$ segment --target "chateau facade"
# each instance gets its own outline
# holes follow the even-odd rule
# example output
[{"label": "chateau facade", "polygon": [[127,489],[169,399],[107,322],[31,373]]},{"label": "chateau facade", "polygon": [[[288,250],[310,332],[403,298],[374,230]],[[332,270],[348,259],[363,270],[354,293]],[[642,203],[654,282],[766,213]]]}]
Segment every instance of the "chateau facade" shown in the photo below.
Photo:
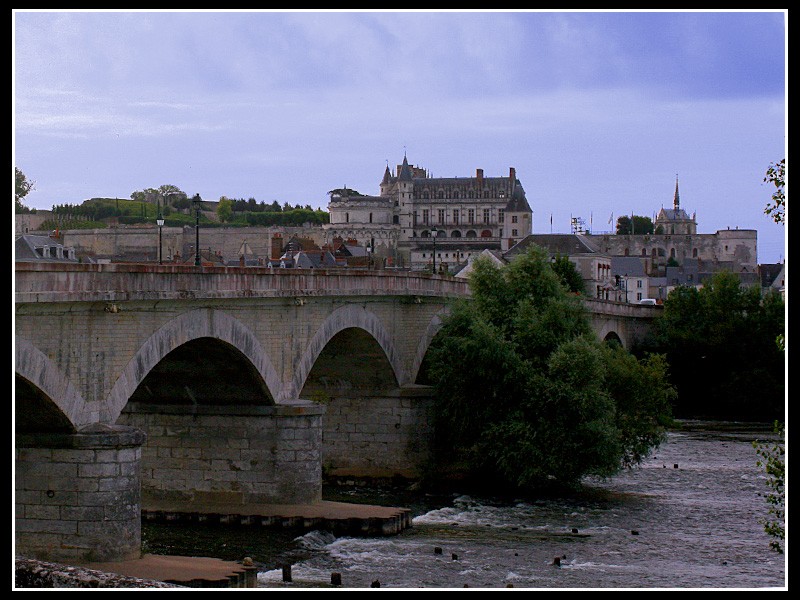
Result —
[{"label": "chateau facade", "polygon": [[329,204],[330,223],[324,226],[328,238],[352,239],[370,248],[376,257],[393,266],[441,270],[465,263],[469,257],[486,249],[506,251],[532,232],[532,211],[514,168],[510,168],[507,176],[485,177],[482,169],[477,169],[474,177],[432,178],[425,169],[410,165],[406,156],[393,174],[387,165],[380,186],[380,196],[367,196],[345,190],[332,195]]},{"label": "chateau facade", "polygon": [[705,272],[714,272],[725,269],[741,275],[758,273],[757,244],[757,230],[734,229],[721,230],[711,234],[698,234],[695,214],[690,217],[681,207],[677,178],[672,209],[660,209],[654,224],[654,234],[610,235],[587,235],[588,240],[600,251],[612,256],[639,257],[645,261],[647,272],[653,275],[664,275],[668,263],[672,258],[673,264],[694,266]]}]

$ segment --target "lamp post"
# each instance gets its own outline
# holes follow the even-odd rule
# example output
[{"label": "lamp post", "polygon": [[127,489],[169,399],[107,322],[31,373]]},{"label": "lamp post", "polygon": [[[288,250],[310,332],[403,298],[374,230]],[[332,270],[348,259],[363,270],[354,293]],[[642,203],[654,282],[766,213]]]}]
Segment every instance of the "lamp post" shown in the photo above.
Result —
[{"label": "lamp post", "polygon": [[436,274],[436,239],[438,232],[437,228],[434,226],[431,231],[433,238],[433,274]]},{"label": "lamp post", "polygon": [[164,220],[163,215],[161,209],[160,198],[158,204],[158,213],[156,221],[157,221],[159,235],[158,236],[159,240],[158,263],[160,265],[162,265],[162,229],[164,224]]},{"label": "lamp post", "polygon": [[195,208],[196,220],[195,231],[196,229],[195,259],[195,266],[201,266],[200,252],[199,239],[199,226],[201,199],[199,193],[193,197],[192,202]]}]

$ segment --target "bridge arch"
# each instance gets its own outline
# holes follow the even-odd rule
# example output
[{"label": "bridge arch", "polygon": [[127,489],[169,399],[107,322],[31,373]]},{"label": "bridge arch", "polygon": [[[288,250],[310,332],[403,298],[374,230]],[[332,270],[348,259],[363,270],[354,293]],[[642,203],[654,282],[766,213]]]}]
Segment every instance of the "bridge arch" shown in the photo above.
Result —
[{"label": "bridge arch", "polygon": [[610,344],[616,343],[624,347],[622,340],[619,335],[616,331],[610,331],[604,336],[603,341]]},{"label": "bridge arch", "polygon": [[92,412],[87,407],[83,397],[52,361],[28,340],[19,336],[15,336],[15,374],[24,380],[42,396],[49,398],[53,405],[71,425],[73,432],[83,425],[93,422]]},{"label": "bridge arch", "polygon": [[140,384],[152,369],[173,350],[189,342],[203,338],[210,338],[220,340],[237,349],[253,366],[263,380],[271,396],[275,399],[281,387],[280,379],[263,347],[251,330],[232,316],[222,311],[210,309],[199,309],[186,312],[174,318],[155,331],[142,345],[126,366],[114,385],[105,404],[108,413],[102,421],[114,423]]},{"label": "bridge arch", "polygon": [[410,373],[409,382],[416,382],[419,376],[427,351],[436,335],[442,327],[446,316],[450,313],[449,307],[445,307],[436,313],[429,322],[419,341]]},{"label": "bridge arch", "polygon": [[396,382],[401,385],[404,381],[400,357],[392,340],[392,336],[377,316],[360,305],[346,305],[332,312],[319,327],[307,346],[295,369],[292,383],[284,390],[278,402],[292,402],[298,398],[316,362],[329,342],[338,334],[344,330],[354,328],[366,331],[377,343],[383,351],[391,368]]}]

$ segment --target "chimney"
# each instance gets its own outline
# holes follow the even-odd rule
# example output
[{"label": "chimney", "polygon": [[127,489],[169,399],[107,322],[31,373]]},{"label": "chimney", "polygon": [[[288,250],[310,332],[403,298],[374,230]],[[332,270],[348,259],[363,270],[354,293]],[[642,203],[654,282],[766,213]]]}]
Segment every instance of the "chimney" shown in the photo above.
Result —
[{"label": "chimney", "polygon": [[509,178],[513,184],[516,180],[516,174],[515,169],[514,167],[510,167],[509,174]]},{"label": "chimney", "polygon": [[270,257],[273,259],[279,259],[283,253],[283,242],[281,234],[276,234],[272,236],[271,245],[271,253]]},{"label": "chimney", "polygon": [[476,172],[476,176],[478,187],[482,187],[483,179],[483,169],[477,169]]}]

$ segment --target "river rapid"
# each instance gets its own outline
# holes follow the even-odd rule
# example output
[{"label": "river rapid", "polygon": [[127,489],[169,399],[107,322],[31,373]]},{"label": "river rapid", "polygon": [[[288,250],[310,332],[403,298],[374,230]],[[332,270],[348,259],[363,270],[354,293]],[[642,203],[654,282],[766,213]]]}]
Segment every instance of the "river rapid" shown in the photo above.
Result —
[{"label": "river rapid", "polygon": [[[775,440],[769,429],[711,431],[691,429],[670,432],[666,442],[641,465],[606,481],[587,481],[584,492],[570,497],[501,499],[466,495],[401,497],[370,489],[335,489],[331,499],[410,506],[414,514],[413,526],[396,536],[376,538],[336,538],[325,532],[298,533],[226,528],[186,532],[188,540],[176,543],[176,530],[144,528],[151,552],[183,554],[190,543],[194,554],[237,560],[250,555],[260,564],[259,588],[331,588],[332,573],[341,577],[341,588],[461,589],[465,588],[590,589],[715,589],[786,589],[786,556],[771,549],[761,521],[768,517],[767,482],[751,442]],[[285,581],[281,564],[291,562],[291,581]]]}]

